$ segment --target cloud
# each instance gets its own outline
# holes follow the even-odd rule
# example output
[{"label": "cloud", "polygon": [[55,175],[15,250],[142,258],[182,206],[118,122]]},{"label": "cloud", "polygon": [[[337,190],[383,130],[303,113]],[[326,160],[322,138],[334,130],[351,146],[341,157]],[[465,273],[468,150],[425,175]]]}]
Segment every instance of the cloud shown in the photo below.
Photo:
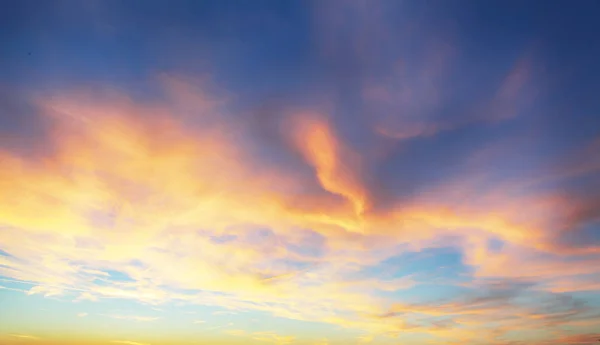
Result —
[{"label": "cloud", "polygon": [[364,187],[359,179],[359,170],[361,165],[360,158],[356,153],[352,152],[339,141],[327,121],[317,115],[302,113],[296,115],[294,128],[296,132],[292,134],[298,148],[309,164],[315,168],[317,177],[322,187],[329,192],[342,196],[352,204],[355,212],[359,215],[365,210],[367,202]]},{"label": "cloud", "polygon": [[27,291],[25,290],[16,288],[8,287],[0,285],[0,289],[3,290],[13,291],[18,292],[23,292],[27,293]]},{"label": "cloud", "polygon": [[42,294],[46,297],[56,296],[64,294],[62,289],[58,287],[46,286],[35,286],[27,291],[26,294],[29,295]]},{"label": "cloud", "polygon": [[37,340],[41,340],[41,338],[34,336],[30,335],[18,334],[9,334],[9,336],[14,338],[21,339],[37,341]]},{"label": "cloud", "polygon": [[[126,59],[128,53],[107,56],[101,64],[84,60],[75,67],[69,40],[60,43],[62,29],[52,32],[53,17],[39,16],[46,35],[57,41],[27,57],[6,60],[33,72],[12,85],[0,85],[0,291],[37,302],[42,296],[66,303],[75,302],[80,310],[130,302],[153,309],[151,315],[102,314],[123,322],[128,328],[149,325],[154,329],[171,323],[157,306],[185,306],[185,309],[199,308],[198,316],[187,320],[201,338],[205,330],[220,330],[241,337],[233,340],[272,343],[315,342],[303,333],[331,331],[333,343],[525,344],[582,343],[600,327],[596,296],[600,290],[600,143],[593,114],[597,104],[588,79],[598,75],[578,58],[576,44],[561,46],[547,26],[553,20],[527,20],[524,7],[509,5],[509,16],[495,15],[502,12],[502,5],[491,11],[439,2],[377,1],[376,0],[313,1],[299,10],[286,6],[284,20],[254,4],[223,22],[216,13],[233,6],[208,6],[204,12],[187,6],[142,12],[128,6],[104,8],[97,2],[78,12],[59,5],[58,11],[67,27],[89,22],[79,16],[93,14],[91,31],[97,33],[98,23],[111,29],[111,39],[87,48],[122,52],[122,39],[139,35],[120,35],[132,26],[138,34],[150,28],[152,42],[139,42],[145,48]],[[253,328],[269,316],[298,321],[295,334],[231,330],[231,322],[218,325],[200,314],[200,306],[236,315],[235,319],[253,318]],[[161,74],[140,84],[130,82],[161,66],[193,67],[181,74]],[[203,27],[187,27],[187,20],[164,22],[163,14],[206,13],[210,20],[192,20]],[[532,50],[525,29],[550,40]],[[214,67],[203,78],[193,78],[197,65]],[[518,25],[493,26],[498,18],[509,18]],[[297,50],[283,55],[278,49],[291,43]],[[590,41],[561,31],[573,43]],[[545,62],[544,52],[561,52]],[[78,84],[89,76],[95,87]],[[121,81],[122,85],[105,85],[101,80]],[[121,10],[133,16],[106,15]],[[44,78],[61,75],[60,84]]]},{"label": "cloud", "polygon": [[77,316],[80,317],[84,317],[88,316],[88,313],[78,313]]},{"label": "cloud", "polygon": [[76,299],[75,301],[83,301],[87,300],[92,301],[98,301],[98,297],[91,294],[92,293],[86,292],[82,292]]},{"label": "cloud", "polygon": [[[0,257],[0,274],[20,283],[34,285],[27,293],[48,296],[69,296],[76,300],[128,299],[153,305],[172,302],[219,307],[234,313],[256,311],[290,319],[326,323],[366,332],[368,337],[426,333],[437,339],[463,339],[480,331],[492,338],[526,325],[539,328],[591,318],[594,314],[581,305],[555,304],[543,310],[515,302],[520,298],[537,294],[554,298],[559,291],[596,288],[599,257],[591,251],[566,257],[559,230],[582,219],[593,219],[594,197],[570,199],[571,194],[518,190],[518,183],[495,182],[486,170],[463,166],[465,175],[446,177],[442,182],[420,185],[410,198],[383,200],[373,186],[374,175],[388,157],[372,156],[344,136],[339,120],[322,109],[285,112],[285,122],[293,124],[276,129],[289,145],[280,149],[291,164],[276,163],[253,131],[216,96],[186,81],[170,79],[165,85],[165,102],[139,101],[117,92],[93,93],[63,90],[35,100],[50,123],[48,147],[53,148],[39,157],[23,156],[9,150],[1,151],[0,196],[1,249],[9,255]],[[432,283],[421,276],[403,274],[403,264],[392,264],[392,273],[381,270],[401,254],[422,252],[431,248],[451,248],[460,253],[458,261],[464,267],[463,286],[473,297],[460,296],[433,303],[402,303],[402,292]],[[267,332],[251,334],[252,339],[284,344],[293,342],[296,338]],[[116,319],[149,322],[161,319],[153,316],[105,315]],[[511,282],[507,288],[489,288],[489,280]],[[390,180],[378,179],[380,186],[386,190]],[[107,272],[118,272],[128,279],[117,279]],[[521,88],[515,80],[507,88]],[[456,280],[445,285],[456,289]],[[512,282],[526,282],[526,288]],[[387,207],[372,207],[383,202]]]}]

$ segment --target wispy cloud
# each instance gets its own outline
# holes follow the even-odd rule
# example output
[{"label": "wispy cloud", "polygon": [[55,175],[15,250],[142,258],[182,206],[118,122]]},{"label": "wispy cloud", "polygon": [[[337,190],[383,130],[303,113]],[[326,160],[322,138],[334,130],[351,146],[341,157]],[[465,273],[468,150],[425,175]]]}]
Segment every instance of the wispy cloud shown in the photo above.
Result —
[{"label": "wispy cloud", "polygon": [[0,289],[5,290],[18,292],[22,292],[26,293],[28,291],[21,289],[15,288],[3,286],[0,285]]},{"label": "wispy cloud", "polygon": [[37,341],[37,340],[41,340],[41,338],[34,336],[30,335],[18,334],[9,334],[9,336],[14,338],[21,339]]},{"label": "wispy cloud", "polygon": [[64,294],[62,289],[58,287],[48,286],[35,286],[27,291],[26,294],[29,295],[42,294],[46,297],[57,296]]}]

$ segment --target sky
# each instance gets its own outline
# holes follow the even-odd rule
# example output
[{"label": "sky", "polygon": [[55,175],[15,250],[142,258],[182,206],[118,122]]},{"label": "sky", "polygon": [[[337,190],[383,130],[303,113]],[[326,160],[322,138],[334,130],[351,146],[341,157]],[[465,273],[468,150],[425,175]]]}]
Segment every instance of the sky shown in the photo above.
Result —
[{"label": "sky", "polygon": [[599,1],[349,0],[156,1],[152,0],[0,0],[0,299],[0,344],[250,345],[445,344],[526,345],[590,344],[600,339],[600,96]]}]

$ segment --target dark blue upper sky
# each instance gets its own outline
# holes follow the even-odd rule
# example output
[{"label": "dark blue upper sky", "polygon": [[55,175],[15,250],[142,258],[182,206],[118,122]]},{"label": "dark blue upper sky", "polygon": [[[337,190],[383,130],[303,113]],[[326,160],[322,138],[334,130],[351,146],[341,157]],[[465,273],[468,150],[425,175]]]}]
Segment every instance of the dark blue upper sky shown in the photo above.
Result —
[{"label": "dark blue upper sky", "polygon": [[[424,185],[467,174],[474,156],[503,140],[506,152],[489,173],[490,181],[540,174],[540,170],[556,169],[571,152],[590,144],[600,130],[600,101],[595,92],[600,86],[600,42],[597,38],[600,24],[595,18],[600,9],[598,1],[577,1],[567,5],[565,1],[410,1],[406,2],[332,1],[222,1],[3,1],[2,22],[0,121],[4,145],[19,146],[33,136],[44,136],[35,108],[28,100],[36,92],[92,85],[118,87],[139,100],[161,97],[154,78],[163,73],[210,79],[212,84],[231,95],[230,106],[242,121],[258,121],[260,137],[268,132],[276,113],[297,108],[327,108],[336,133],[347,145],[369,157],[384,151],[385,158],[361,174],[381,204],[390,204],[420,192]],[[281,161],[287,154],[268,141],[258,145],[268,161]],[[381,129],[402,143],[379,136]],[[566,189],[572,184],[562,181]]]}]

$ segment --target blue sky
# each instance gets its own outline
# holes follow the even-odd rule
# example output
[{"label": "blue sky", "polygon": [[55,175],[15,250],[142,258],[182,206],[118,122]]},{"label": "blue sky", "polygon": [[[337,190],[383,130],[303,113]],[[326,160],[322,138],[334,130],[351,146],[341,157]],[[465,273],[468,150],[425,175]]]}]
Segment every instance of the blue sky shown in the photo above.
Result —
[{"label": "blue sky", "polygon": [[600,183],[600,101],[595,92],[600,86],[600,24],[596,19],[600,4],[594,1],[387,1],[383,0],[263,1],[7,1],[0,18],[0,238],[0,342],[11,344],[297,344],[558,344],[595,341],[598,336],[600,276]]}]

